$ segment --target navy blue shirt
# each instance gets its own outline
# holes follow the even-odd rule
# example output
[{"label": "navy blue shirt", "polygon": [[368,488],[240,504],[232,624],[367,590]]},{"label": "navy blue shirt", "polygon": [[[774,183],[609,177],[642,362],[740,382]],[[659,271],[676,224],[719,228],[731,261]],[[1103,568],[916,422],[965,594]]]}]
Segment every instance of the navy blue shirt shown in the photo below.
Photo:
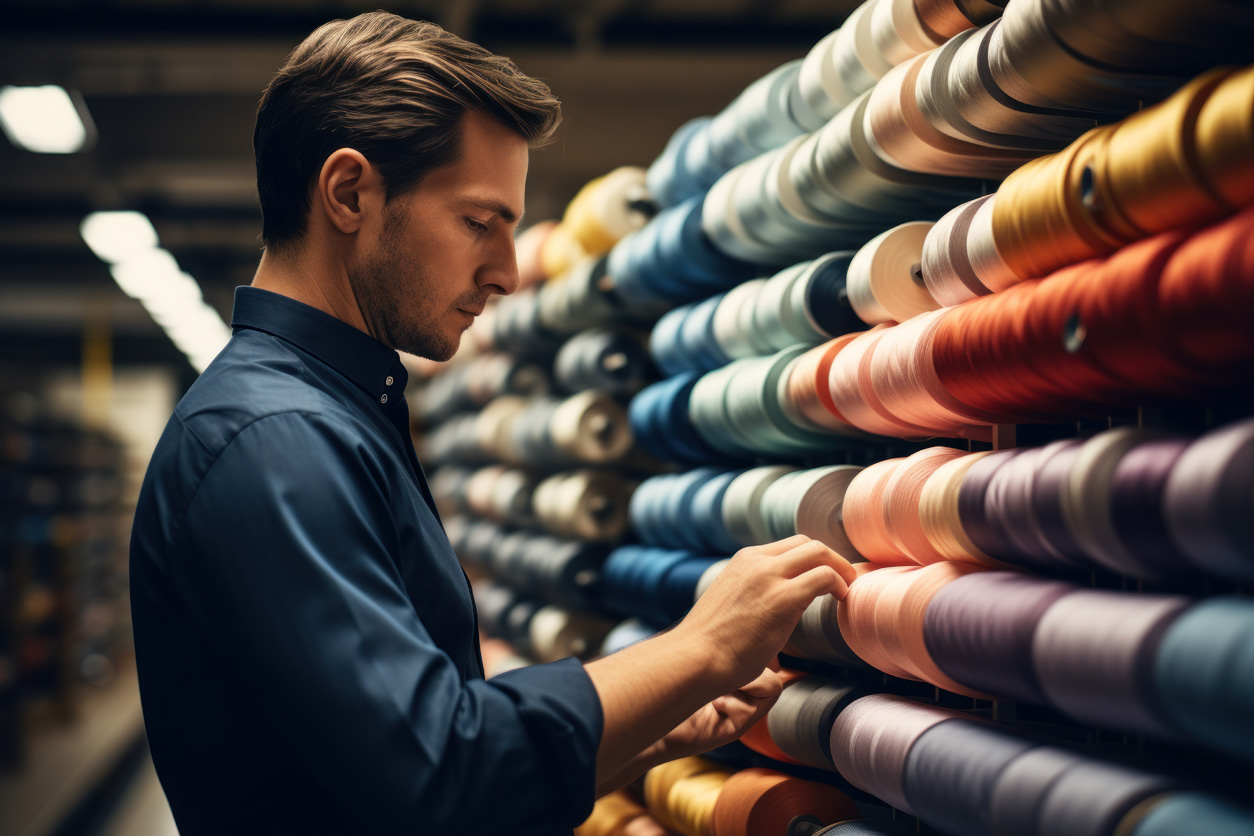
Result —
[{"label": "navy blue shirt", "polygon": [[408,436],[404,370],[395,351],[334,317],[278,294],[247,287],[236,289],[233,338],[182,398],[154,452],[139,499],[131,542],[131,596],[142,703],[152,756],[181,834],[549,834],[570,831],[591,809],[602,720],[600,702],[582,666],[572,659],[483,679],[471,592],[442,528]]}]

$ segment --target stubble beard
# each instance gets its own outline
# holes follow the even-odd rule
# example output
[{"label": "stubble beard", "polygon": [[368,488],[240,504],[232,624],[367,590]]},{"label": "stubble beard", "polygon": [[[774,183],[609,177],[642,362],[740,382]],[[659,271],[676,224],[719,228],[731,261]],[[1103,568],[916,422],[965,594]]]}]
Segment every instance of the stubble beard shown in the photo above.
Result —
[{"label": "stubble beard", "polygon": [[423,302],[438,298],[436,281],[421,263],[406,258],[401,243],[408,214],[394,205],[388,209],[378,250],[356,271],[350,273],[349,278],[363,316],[370,325],[376,338],[395,349],[421,357],[441,362],[450,359],[459,348],[461,332],[451,339],[440,329],[437,317],[446,312],[434,312]]}]

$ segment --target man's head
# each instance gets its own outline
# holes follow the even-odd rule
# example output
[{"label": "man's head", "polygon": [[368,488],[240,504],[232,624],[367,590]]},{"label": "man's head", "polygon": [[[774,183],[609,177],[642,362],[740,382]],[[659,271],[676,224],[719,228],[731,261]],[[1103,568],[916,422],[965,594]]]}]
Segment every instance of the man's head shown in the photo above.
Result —
[{"label": "man's head", "polygon": [[434,357],[451,354],[470,320],[460,311],[478,312],[489,294],[512,291],[517,282],[511,235],[521,213],[528,149],[550,139],[560,120],[560,106],[546,85],[521,73],[513,63],[432,25],[377,12],[323,25],[294,50],[265,91],[259,105],[254,141],[266,251],[279,258],[301,252],[312,228],[326,228],[343,243],[346,273],[368,332],[399,349]]}]

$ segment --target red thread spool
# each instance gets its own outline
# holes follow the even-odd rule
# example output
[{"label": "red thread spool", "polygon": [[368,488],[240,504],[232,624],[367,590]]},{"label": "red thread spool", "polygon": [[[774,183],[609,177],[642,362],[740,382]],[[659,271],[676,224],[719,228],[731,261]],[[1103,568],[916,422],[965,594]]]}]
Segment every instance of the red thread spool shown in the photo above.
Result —
[{"label": "red thread spool", "polygon": [[1196,233],[1179,247],[1164,268],[1158,288],[1158,306],[1165,328],[1161,336],[1171,340],[1181,355],[1196,365],[1200,379],[1249,381],[1249,363],[1254,356],[1254,330],[1249,323],[1249,312],[1254,309],[1254,209],[1247,209],[1225,221]]}]

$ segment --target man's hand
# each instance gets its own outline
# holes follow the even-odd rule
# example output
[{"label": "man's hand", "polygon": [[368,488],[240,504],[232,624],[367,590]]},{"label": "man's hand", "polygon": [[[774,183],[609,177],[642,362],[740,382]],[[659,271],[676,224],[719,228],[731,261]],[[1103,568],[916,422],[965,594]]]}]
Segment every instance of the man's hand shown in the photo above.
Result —
[{"label": "man's hand", "polygon": [[703,753],[739,739],[744,732],[766,714],[782,693],[782,682],[777,673],[779,667],[778,662],[774,662],[755,679],[739,689],[707,703],[655,744],[661,762]]},{"label": "man's hand", "polygon": [[647,748],[615,774],[603,776],[598,782],[598,797],[630,782],[648,768],[676,759],[704,753],[737,740],[755,723],[765,716],[782,692],[782,682],[778,674],[778,661],[772,661],[770,666],[751,682],[704,705],[659,740]]},{"label": "man's hand", "polygon": [[852,564],[824,544],[800,534],[778,542],[746,548],[737,553],[681,623],[672,632],[704,648],[711,672],[722,671],[732,684],[754,678],[784,645],[811,600],[829,593],[843,600],[857,574]]}]

